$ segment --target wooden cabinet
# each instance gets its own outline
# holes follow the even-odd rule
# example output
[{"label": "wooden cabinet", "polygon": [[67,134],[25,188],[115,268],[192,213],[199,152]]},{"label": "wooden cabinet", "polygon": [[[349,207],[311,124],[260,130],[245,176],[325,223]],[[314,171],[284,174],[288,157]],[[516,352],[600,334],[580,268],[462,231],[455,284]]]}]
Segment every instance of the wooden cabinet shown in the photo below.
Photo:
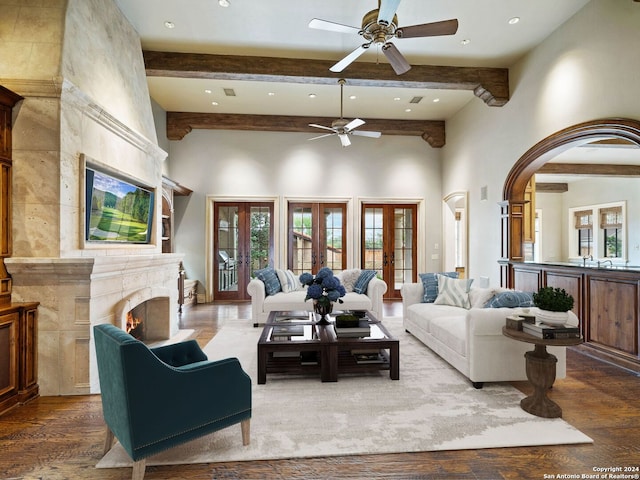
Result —
[{"label": "wooden cabinet", "polygon": [[632,270],[582,267],[578,265],[565,265],[522,263],[512,263],[515,289],[527,291],[535,291],[537,285],[564,289],[574,297],[575,302],[573,310],[580,320],[580,326],[584,339],[584,347],[589,349],[589,353],[623,367],[640,372],[640,271]]},{"label": "wooden cabinet", "polygon": [[37,397],[39,393],[39,387],[37,381],[37,313],[38,303],[11,303],[12,286],[11,279],[4,265],[4,259],[9,257],[12,251],[11,214],[12,124],[12,110],[14,105],[23,98],[0,85],[0,414],[16,405]]},{"label": "wooden cabinet", "polygon": [[0,414],[17,405],[37,397],[39,393],[39,387],[37,381],[37,303],[14,303],[0,307]]}]

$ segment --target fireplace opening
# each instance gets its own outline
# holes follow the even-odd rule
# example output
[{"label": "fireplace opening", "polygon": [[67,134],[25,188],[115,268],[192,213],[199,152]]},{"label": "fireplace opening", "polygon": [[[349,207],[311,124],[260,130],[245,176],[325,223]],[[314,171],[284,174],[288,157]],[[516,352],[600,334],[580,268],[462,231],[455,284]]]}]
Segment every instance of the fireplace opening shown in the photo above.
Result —
[{"label": "fireplace opening", "polygon": [[169,339],[171,335],[170,323],[171,319],[170,310],[170,298],[165,296],[157,296],[150,298],[149,297],[137,296],[137,298],[131,298],[124,302],[126,308],[122,310],[122,321],[121,328],[138,340],[148,343]]}]

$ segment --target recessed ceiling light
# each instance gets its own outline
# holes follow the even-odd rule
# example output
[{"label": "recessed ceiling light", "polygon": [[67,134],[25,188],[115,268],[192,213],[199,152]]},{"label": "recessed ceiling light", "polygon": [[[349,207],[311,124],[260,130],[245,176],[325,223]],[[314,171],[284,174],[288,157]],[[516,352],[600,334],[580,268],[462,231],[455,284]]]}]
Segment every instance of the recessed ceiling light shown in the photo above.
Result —
[{"label": "recessed ceiling light", "polygon": [[353,100],[357,98],[355,95],[351,95],[350,94],[349,99]]},{"label": "recessed ceiling light", "polygon": [[441,100],[439,98],[435,98],[434,100],[433,98],[433,103],[437,103]]},{"label": "recessed ceiling light", "polygon": [[469,39],[463,39],[461,42],[462,46],[467,45],[469,44],[471,40]]},{"label": "recessed ceiling light", "polygon": [[175,24],[173,22],[169,21],[165,21],[164,24],[165,27],[169,29],[171,29],[175,28]]},{"label": "recessed ceiling light", "polygon": [[310,99],[311,98],[313,99],[316,98],[316,94],[312,93],[308,95]]},{"label": "recessed ceiling light", "polygon": [[399,101],[402,99],[399,97],[394,97],[393,101],[394,100],[395,101]]},{"label": "recessed ceiling light", "polygon": [[407,108],[406,107],[405,112],[410,112],[413,110],[409,108]]},{"label": "recessed ceiling light", "polygon": [[217,106],[220,104],[216,101],[212,101],[211,103],[213,106]]},{"label": "recessed ceiling light", "polygon": [[508,23],[511,25],[517,24],[520,20],[520,18],[518,17],[513,17],[508,20]]},{"label": "recessed ceiling light", "polygon": [[212,92],[213,91],[209,89],[205,89],[204,92],[208,94],[211,94]]},{"label": "recessed ceiling light", "polygon": [[268,92],[268,96],[275,96],[275,93],[273,92]]},{"label": "recessed ceiling light", "polygon": [[225,8],[230,6],[230,2],[227,0],[218,0],[218,2],[221,7],[225,7]]}]

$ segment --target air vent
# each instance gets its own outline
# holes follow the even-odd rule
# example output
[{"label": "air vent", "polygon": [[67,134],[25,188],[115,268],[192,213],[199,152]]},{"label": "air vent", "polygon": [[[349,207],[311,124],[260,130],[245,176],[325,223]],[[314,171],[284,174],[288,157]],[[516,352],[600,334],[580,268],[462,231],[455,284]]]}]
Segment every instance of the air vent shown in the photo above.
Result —
[{"label": "air vent", "polygon": [[413,104],[417,104],[425,97],[420,96],[416,96],[412,98],[409,103]]},{"label": "air vent", "polygon": [[236,96],[234,89],[230,88],[224,88],[224,92],[226,96],[230,97],[231,96]]}]

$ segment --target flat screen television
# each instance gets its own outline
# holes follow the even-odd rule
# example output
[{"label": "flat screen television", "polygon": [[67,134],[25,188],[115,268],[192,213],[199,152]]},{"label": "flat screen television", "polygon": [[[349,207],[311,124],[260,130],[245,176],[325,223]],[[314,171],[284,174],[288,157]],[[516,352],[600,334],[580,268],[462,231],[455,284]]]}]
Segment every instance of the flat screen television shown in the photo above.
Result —
[{"label": "flat screen television", "polygon": [[151,241],[154,207],[154,191],[115,177],[87,165],[85,169],[86,175],[85,191],[86,199],[85,238],[86,242],[147,244]]}]

